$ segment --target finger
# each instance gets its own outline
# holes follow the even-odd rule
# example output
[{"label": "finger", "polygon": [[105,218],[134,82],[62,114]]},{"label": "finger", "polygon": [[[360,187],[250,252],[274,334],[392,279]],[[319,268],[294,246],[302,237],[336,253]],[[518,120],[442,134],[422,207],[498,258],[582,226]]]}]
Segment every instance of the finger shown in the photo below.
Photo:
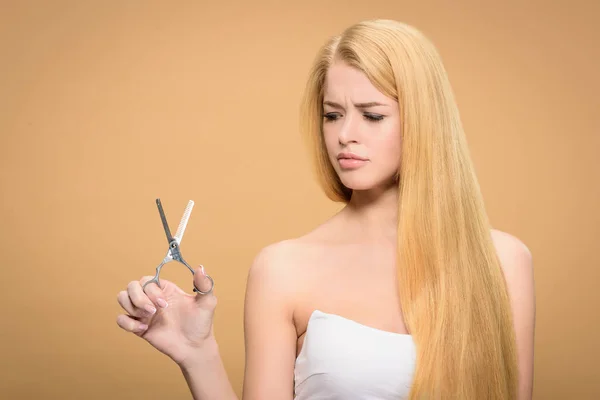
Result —
[{"label": "finger", "polygon": [[134,333],[138,333],[143,332],[148,329],[147,325],[127,315],[122,314],[117,317],[117,325],[126,331]]},{"label": "finger", "polygon": [[127,291],[120,291],[117,297],[118,302],[125,311],[131,315],[139,318],[154,314],[155,311],[153,311],[150,309],[141,309],[135,306],[132,302],[129,296]]},{"label": "finger", "polygon": [[145,294],[139,281],[133,281],[128,284],[127,289],[127,293],[133,305],[134,306],[140,309],[146,310],[148,313],[153,314],[157,311],[155,305],[149,297]]},{"label": "finger", "polygon": [[[207,276],[206,271],[202,265],[196,269],[194,276],[194,284],[196,288],[203,292],[207,292],[212,289],[213,284]],[[206,295],[198,294],[202,296],[208,296]]]},{"label": "finger", "polygon": [[[165,295],[161,287],[160,287],[154,282],[151,283],[144,287],[142,286],[147,282],[154,278],[146,275],[140,281],[141,286],[144,293],[157,307],[164,308],[168,306]],[[163,287],[164,287],[164,281],[160,280]]]}]

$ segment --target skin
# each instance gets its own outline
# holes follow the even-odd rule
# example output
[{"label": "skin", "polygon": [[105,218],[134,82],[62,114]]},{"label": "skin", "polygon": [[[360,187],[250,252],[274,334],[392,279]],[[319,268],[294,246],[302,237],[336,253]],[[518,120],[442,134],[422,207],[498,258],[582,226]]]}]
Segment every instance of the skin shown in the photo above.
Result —
[{"label": "skin", "polygon": [[[362,73],[342,63],[336,63],[327,72],[324,101],[324,136],[330,160],[344,185],[354,190],[351,201],[344,209],[304,236],[270,245],[260,251],[249,270],[245,303],[245,334],[246,358],[243,399],[293,399],[294,362],[302,347],[309,318],[315,309],[341,316],[378,329],[407,334],[396,291],[396,241],[398,193],[395,178],[401,155],[401,138],[398,104],[378,91]],[[146,295],[140,290],[146,276],[140,281],[133,281],[119,296],[119,302],[128,313],[117,318],[119,326],[144,338],[179,364],[196,399],[235,398],[220,359],[217,345],[212,332],[212,318],[216,304],[215,294],[190,296],[166,281],[164,291],[153,285]],[[519,400],[532,399],[534,321],[535,313],[533,270],[530,252],[520,240],[509,234],[494,229],[491,234],[507,280],[515,323],[518,350],[520,383]],[[336,158],[340,151],[355,153],[368,159],[360,169],[344,170]],[[157,305],[160,297],[171,303],[167,308],[161,308],[153,317],[141,311],[145,305]],[[194,278],[201,291],[210,286],[199,272]],[[148,327],[139,329],[143,322],[150,322]],[[364,108],[364,103],[380,103]],[[162,313],[168,317],[157,318]]]}]

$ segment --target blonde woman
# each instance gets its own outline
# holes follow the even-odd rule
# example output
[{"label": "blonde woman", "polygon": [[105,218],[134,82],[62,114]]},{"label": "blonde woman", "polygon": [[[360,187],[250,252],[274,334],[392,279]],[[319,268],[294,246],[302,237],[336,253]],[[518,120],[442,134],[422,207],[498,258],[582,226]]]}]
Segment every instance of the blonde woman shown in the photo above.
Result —
[{"label": "blonde woman", "polygon": [[[260,251],[249,270],[245,306],[246,363],[243,400],[288,399],[513,399],[526,400],[532,397],[533,353],[535,308],[532,258],[526,246],[514,236],[490,228],[447,73],[434,46],[415,28],[395,21],[375,20],[358,23],[327,42],[318,54],[308,80],[302,110],[302,122],[315,156],[315,164],[322,187],[332,200],[346,203],[341,211],[304,236],[270,245]],[[236,398],[221,361],[211,324],[217,301],[203,269],[199,269],[193,280],[204,294],[188,295],[169,281],[141,288],[150,277],[132,283],[117,297],[126,314],[118,316],[118,326],[143,338],[178,363],[196,400],[223,400]]]}]

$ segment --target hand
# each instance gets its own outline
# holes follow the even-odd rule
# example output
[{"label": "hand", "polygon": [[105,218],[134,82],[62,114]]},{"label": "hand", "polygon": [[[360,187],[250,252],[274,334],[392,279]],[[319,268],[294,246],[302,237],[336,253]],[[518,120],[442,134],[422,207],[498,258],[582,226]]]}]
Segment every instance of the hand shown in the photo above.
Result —
[{"label": "hand", "polygon": [[[183,366],[189,357],[197,358],[197,354],[208,341],[213,339],[213,317],[217,302],[214,293],[204,295],[199,293],[192,295],[186,293],[173,283],[160,278],[161,287],[152,282],[142,291],[143,284],[150,280],[152,276],[147,276],[138,281],[131,281],[125,290],[118,293],[118,301],[121,306],[128,314],[122,314],[117,317],[117,324],[123,329],[145,339],[154,347],[174,360],[178,365]],[[202,267],[195,270],[194,279],[194,284],[200,291],[208,291],[211,286],[211,282],[206,276]]]}]

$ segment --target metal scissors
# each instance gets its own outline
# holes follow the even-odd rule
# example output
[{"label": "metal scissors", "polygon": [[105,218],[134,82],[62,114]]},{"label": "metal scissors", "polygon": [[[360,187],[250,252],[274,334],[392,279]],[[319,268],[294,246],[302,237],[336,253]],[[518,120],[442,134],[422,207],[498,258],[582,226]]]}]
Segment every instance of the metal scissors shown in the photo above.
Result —
[{"label": "metal scissors", "polygon": [[[157,197],[156,202],[169,245],[167,253],[165,257],[162,261],[156,268],[156,273],[154,278],[145,283],[142,288],[144,289],[148,284],[153,283],[157,284],[160,288],[159,276],[162,268],[167,262],[176,261],[182,263],[191,271],[192,275],[194,275],[194,269],[182,258],[179,246],[183,237],[194,203],[192,200],[189,201],[181,220],[174,238],[171,234],[161,202]],[[202,294],[208,294],[212,292],[214,287],[214,280],[208,275],[205,276],[211,281],[211,287],[208,291],[204,292],[200,290],[194,285],[193,291]]]}]

